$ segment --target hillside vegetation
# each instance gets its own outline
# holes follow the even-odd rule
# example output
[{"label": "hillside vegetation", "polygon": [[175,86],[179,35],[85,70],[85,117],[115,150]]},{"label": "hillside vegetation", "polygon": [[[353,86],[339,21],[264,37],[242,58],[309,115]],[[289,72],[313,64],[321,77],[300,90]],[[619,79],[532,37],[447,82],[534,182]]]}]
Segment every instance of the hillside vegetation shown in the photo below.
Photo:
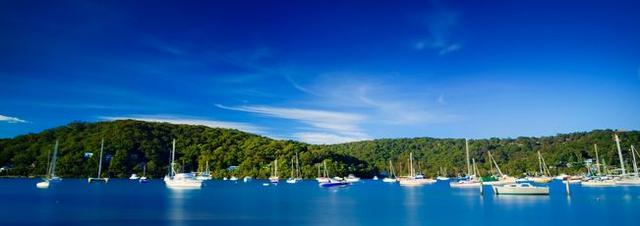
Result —
[{"label": "hillside vegetation", "polygon": [[[63,177],[87,177],[96,173],[101,139],[105,140],[105,161],[103,165],[104,176],[117,177],[127,177],[132,173],[142,174],[142,166],[146,164],[147,174],[155,178],[162,177],[168,170],[172,139],[177,139],[176,160],[183,171],[201,171],[208,160],[213,176],[218,178],[231,175],[264,178],[269,177],[271,165],[277,157],[280,176],[287,177],[290,173],[291,159],[298,153],[304,178],[316,178],[318,168],[325,159],[332,176],[352,173],[366,178],[386,172],[389,160],[393,161],[399,174],[406,172],[409,152],[413,152],[418,170],[429,176],[435,176],[442,167],[451,176],[466,172],[464,145],[464,139],[412,138],[383,139],[332,145],[313,145],[292,141],[276,140],[231,129],[210,128],[203,126],[179,125],[128,120],[106,122],[87,123],[73,123],[34,134],[23,135],[10,139],[0,139],[0,166],[10,169],[2,172],[0,176],[37,176],[45,173],[49,154],[52,150],[56,140],[60,141],[57,168],[57,174]],[[587,171],[582,161],[595,157],[593,143],[598,145],[600,157],[613,168],[619,165],[612,129],[589,131],[545,137],[521,137],[513,139],[478,139],[469,141],[471,156],[478,162],[481,174],[488,174],[491,167],[487,160],[487,151],[491,151],[504,173],[516,176],[537,171],[538,167],[536,152],[540,151],[553,173],[575,173]],[[620,132],[625,160],[630,163],[629,147],[640,143],[640,131]],[[229,170],[229,166],[237,166],[236,170]],[[86,153],[94,153],[90,158]]]}]

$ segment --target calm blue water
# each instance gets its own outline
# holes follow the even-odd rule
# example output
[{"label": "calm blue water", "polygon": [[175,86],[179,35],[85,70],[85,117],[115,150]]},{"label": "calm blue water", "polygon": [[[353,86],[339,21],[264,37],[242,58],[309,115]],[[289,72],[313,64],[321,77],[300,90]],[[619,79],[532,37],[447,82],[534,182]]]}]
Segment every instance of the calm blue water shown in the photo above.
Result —
[{"label": "calm blue water", "polygon": [[487,188],[484,196],[480,196],[478,189],[450,189],[447,184],[440,182],[434,185],[412,188],[401,187],[396,184],[387,184],[377,181],[364,181],[347,188],[330,190],[317,187],[315,180],[292,185],[282,183],[277,186],[262,187],[263,181],[255,180],[249,183],[224,181],[208,181],[202,189],[176,191],[165,188],[163,181],[157,180],[144,184],[126,180],[112,180],[107,184],[87,184],[85,180],[66,179],[43,190],[35,188],[36,179],[0,179],[0,225],[156,225],[368,225],[510,225],[637,225],[640,211],[640,187],[586,188],[572,185],[572,197],[566,197],[563,184],[557,182],[551,183],[551,196],[496,196]]}]

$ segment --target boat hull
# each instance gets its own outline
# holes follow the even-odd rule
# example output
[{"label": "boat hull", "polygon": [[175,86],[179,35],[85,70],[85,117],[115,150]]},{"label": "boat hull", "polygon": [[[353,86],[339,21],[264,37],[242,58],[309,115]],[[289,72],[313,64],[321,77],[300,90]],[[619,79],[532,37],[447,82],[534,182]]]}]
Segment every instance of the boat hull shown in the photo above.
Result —
[{"label": "boat hull", "polygon": [[49,187],[50,184],[49,181],[43,181],[36,184],[37,189],[38,188],[44,189]]},{"label": "boat hull", "polygon": [[108,183],[109,179],[110,178],[88,178],[88,183],[99,182]]},{"label": "boat hull", "polygon": [[495,195],[549,195],[549,188],[547,187],[515,187],[499,186],[495,186],[493,187]]}]

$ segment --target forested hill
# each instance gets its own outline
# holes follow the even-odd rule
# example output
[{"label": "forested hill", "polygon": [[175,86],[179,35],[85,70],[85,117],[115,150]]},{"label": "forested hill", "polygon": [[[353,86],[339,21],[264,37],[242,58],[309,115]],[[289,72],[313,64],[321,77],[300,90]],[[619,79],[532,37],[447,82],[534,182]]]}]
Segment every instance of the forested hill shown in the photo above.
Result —
[{"label": "forested hill", "polygon": [[[343,176],[350,173],[367,178],[387,170],[389,159],[393,162],[399,174],[405,174],[409,152],[413,152],[418,170],[429,176],[435,176],[443,167],[450,176],[466,171],[463,139],[412,138],[375,140],[333,145],[313,145],[292,141],[276,140],[235,130],[186,125],[122,120],[108,122],[86,123],[75,123],[33,134],[19,136],[12,139],[0,139],[0,165],[7,169],[0,172],[0,176],[37,176],[45,173],[48,159],[56,140],[60,141],[57,165],[57,174],[63,177],[87,177],[96,173],[101,139],[105,139],[105,160],[103,170],[106,177],[127,177],[132,173],[142,173],[142,166],[146,164],[147,174],[157,178],[167,173],[172,139],[176,139],[177,161],[183,171],[199,171],[208,161],[214,177],[231,176],[250,176],[264,178],[269,176],[271,163],[277,158],[280,177],[286,177],[290,174],[291,160],[298,153],[304,177],[317,177],[317,168],[326,159],[330,174]],[[471,156],[478,162],[481,173],[486,174],[491,168],[487,160],[487,150],[492,152],[503,172],[513,175],[536,171],[538,167],[536,152],[541,152],[553,173],[560,172],[572,173],[586,171],[583,161],[595,156],[593,144],[597,144],[600,158],[613,168],[619,165],[612,129],[591,131],[544,137],[523,137],[512,139],[478,139],[469,141]],[[619,132],[626,162],[630,163],[629,145],[640,146],[640,131]]]}]

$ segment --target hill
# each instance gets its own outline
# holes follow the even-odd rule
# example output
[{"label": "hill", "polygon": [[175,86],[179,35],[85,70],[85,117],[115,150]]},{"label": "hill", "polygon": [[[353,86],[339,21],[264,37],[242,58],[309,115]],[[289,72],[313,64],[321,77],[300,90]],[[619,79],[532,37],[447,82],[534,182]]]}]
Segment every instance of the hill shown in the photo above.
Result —
[{"label": "hill", "polygon": [[[61,177],[85,177],[96,174],[101,139],[105,138],[105,154],[104,173],[111,177],[127,177],[132,173],[142,173],[142,166],[146,164],[147,174],[158,179],[167,173],[172,139],[176,139],[177,161],[184,171],[200,171],[208,160],[214,177],[247,175],[260,178],[268,178],[273,160],[278,159],[281,178],[289,175],[291,159],[298,152],[304,178],[316,177],[318,168],[325,159],[333,176],[353,173],[366,178],[383,172],[387,169],[389,160],[393,161],[398,172],[406,172],[408,153],[413,152],[419,169],[429,176],[435,176],[440,168],[445,168],[451,176],[466,171],[463,139],[416,138],[382,139],[332,145],[313,145],[292,141],[276,140],[231,129],[212,128],[203,126],[179,125],[128,120],[89,123],[76,122],[34,134],[23,135],[8,139],[0,139],[0,165],[11,169],[0,173],[3,176],[35,176],[45,174],[49,152],[53,149],[56,139],[60,141],[57,171]],[[498,162],[503,172],[513,175],[536,171],[538,167],[536,152],[540,150],[553,173],[565,172],[570,173],[586,171],[583,161],[595,156],[592,144],[598,144],[600,157],[610,165],[619,166],[612,130],[597,130],[589,132],[581,132],[545,137],[522,137],[511,139],[501,139],[497,138],[470,140],[471,156],[476,159],[483,174],[492,168],[486,160],[486,152],[491,151]],[[620,132],[625,158],[630,159],[629,146],[640,142],[640,131]],[[238,166],[233,170],[228,169],[232,166]]]}]

